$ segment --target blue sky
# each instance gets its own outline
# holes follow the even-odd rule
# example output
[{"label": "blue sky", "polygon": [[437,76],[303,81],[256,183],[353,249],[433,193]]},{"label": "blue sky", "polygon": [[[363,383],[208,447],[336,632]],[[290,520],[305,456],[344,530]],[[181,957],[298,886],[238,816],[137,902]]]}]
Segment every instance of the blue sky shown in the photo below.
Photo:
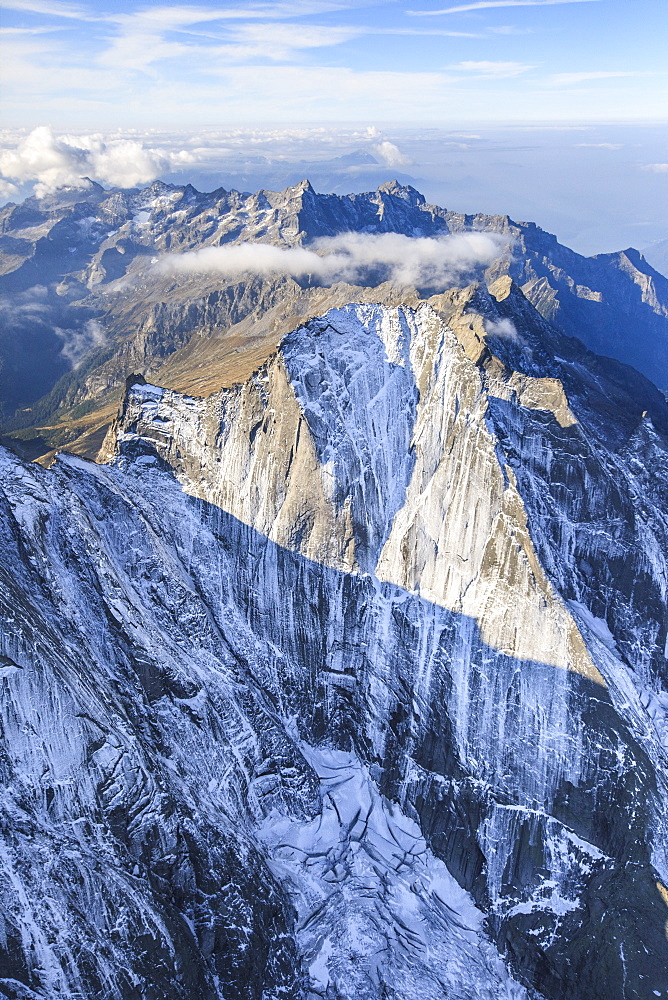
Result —
[{"label": "blue sky", "polygon": [[668,20],[665,0],[487,0],[449,3],[427,0],[383,3],[300,0],[289,3],[170,4],[89,2],[62,0],[9,0],[3,5],[2,32],[4,125],[25,127],[49,124],[58,129],[161,128],[184,129],[233,122],[450,122],[664,120],[668,109]]},{"label": "blue sky", "polygon": [[78,183],[85,175],[107,186],[135,187],[158,178],[199,187],[280,188],[308,176],[319,191],[368,190],[393,177],[418,187],[433,202],[462,212],[498,212],[536,221],[585,254],[633,245],[641,248],[668,235],[668,0],[412,0],[376,4],[358,0],[212,4],[79,2],[75,0],[5,0],[0,31],[3,118],[0,127],[0,203]]}]

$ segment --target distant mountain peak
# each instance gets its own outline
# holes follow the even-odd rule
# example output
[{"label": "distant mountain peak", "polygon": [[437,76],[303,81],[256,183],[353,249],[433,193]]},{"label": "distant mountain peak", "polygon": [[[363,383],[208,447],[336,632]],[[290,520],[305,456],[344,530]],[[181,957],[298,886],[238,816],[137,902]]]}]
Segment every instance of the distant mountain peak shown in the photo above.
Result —
[{"label": "distant mountain peak", "polygon": [[416,189],[410,185],[401,185],[397,179],[393,179],[382,184],[376,190],[382,194],[389,194],[409,202],[413,205],[417,206],[426,205],[426,198]]},{"label": "distant mountain peak", "polygon": [[292,190],[296,193],[316,193],[310,182],[307,178],[305,178],[288,190]]}]

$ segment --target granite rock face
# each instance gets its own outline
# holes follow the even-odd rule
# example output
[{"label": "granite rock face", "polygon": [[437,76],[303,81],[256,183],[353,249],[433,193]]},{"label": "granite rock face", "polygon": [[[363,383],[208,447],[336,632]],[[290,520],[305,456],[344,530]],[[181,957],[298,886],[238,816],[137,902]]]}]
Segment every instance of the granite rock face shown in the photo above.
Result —
[{"label": "granite rock face", "polygon": [[548,1000],[646,1000],[668,994],[666,768],[668,744],[667,583],[668,412],[664,397],[638,373],[592,353],[548,324],[509,276],[454,290],[411,307],[356,303],[332,310],[294,329],[250,379],[208,397],[185,396],[133,377],[97,465],[64,455],[48,471],[2,453],[2,799],[0,992],[9,998],[95,997],[374,1000],[450,997]]}]

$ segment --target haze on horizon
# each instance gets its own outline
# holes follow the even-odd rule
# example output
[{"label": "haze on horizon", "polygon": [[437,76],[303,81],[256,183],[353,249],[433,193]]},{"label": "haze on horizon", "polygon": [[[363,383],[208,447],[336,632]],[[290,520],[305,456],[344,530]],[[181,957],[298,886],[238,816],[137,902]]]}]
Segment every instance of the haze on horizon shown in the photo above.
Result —
[{"label": "haze on horizon", "polygon": [[107,185],[133,186],[158,178],[201,187],[280,187],[308,176],[319,191],[366,190],[394,176],[423,190],[428,199],[461,211],[500,212],[535,221],[584,253],[594,253],[632,245],[642,248],[668,236],[668,152],[666,136],[668,26],[663,0],[512,0],[371,2],[361,0],[199,4],[50,0],[5,0],[0,38],[5,115],[0,140],[0,197],[15,200],[88,177]]}]

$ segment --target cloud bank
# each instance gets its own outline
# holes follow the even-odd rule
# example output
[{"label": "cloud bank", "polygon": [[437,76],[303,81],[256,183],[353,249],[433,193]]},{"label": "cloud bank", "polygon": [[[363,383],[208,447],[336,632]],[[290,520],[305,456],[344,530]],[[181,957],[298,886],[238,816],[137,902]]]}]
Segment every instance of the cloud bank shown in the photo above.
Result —
[{"label": "cloud bank", "polygon": [[101,134],[77,136],[55,136],[51,128],[42,126],[35,129],[17,144],[16,148],[0,152],[0,175],[10,181],[35,182],[35,194],[40,198],[62,187],[81,187],[85,177],[115,186],[128,187],[148,183],[175,167],[195,162],[193,154],[184,150],[170,152],[146,148],[140,141],[118,138],[105,140]]},{"label": "cloud bank", "polygon": [[249,273],[265,276],[285,275],[297,278],[308,278],[327,284],[343,281],[351,282],[392,280],[395,284],[429,288],[444,288],[480,267],[487,265],[509,246],[507,240],[495,234],[471,233],[449,235],[441,238],[414,238],[395,233],[377,234],[346,233],[335,237],[319,239],[310,247],[283,248],[265,244],[244,243],[232,246],[210,247],[181,255],[171,255],[163,258],[154,266],[161,274],[218,274],[231,279]]}]

